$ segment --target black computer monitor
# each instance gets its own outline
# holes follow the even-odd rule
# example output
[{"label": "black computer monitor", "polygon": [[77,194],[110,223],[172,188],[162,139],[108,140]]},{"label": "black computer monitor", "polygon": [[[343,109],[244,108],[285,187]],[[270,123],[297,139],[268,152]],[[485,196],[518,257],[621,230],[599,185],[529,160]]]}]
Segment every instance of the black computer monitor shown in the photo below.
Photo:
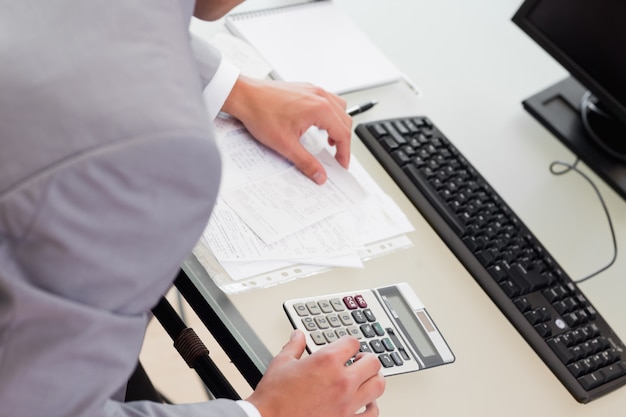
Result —
[{"label": "black computer monitor", "polygon": [[525,0],[513,17],[514,22],[568,71],[572,76],[523,101],[524,107],[560,139],[589,166],[593,169],[626,199],[626,0]]}]

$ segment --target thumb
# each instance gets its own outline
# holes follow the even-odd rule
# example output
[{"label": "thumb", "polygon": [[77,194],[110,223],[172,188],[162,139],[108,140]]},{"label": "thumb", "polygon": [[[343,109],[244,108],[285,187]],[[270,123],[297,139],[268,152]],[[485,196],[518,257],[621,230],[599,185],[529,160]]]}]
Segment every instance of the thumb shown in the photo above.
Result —
[{"label": "thumb", "polygon": [[300,330],[296,329],[292,333],[289,340],[283,347],[278,356],[286,356],[291,357],[299,360],[304,352],[306,346],[306,342],[304,333]]}]

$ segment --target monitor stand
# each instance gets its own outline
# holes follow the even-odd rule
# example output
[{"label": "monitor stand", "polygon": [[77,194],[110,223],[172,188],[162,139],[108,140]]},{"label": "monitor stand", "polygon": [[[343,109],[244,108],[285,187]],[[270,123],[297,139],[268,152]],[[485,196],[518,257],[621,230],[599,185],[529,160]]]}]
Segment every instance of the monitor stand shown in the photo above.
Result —
[{"label": "monitor stand", "polygon": [[626,163],[612,156],[599,146],[589,135],[586,131],[581,120],[580,113],[581,99],[587,90],[571,77],[569,77],[523,101],[523,107],[560,140],[624,199],[626,200]]}]

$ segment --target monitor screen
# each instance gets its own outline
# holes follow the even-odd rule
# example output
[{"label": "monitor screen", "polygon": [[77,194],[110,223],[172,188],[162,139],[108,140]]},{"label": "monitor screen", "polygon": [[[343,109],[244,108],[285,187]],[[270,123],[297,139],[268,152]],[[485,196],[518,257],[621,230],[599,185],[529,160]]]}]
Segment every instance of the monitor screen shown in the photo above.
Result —
[{"label": "monitor screen", "polygon": [[619,121],[621,125],[626,125],[626,0],[526,0],[512,19],[515,23],[550,54],[576,79],[595,96],[604,109]]}]

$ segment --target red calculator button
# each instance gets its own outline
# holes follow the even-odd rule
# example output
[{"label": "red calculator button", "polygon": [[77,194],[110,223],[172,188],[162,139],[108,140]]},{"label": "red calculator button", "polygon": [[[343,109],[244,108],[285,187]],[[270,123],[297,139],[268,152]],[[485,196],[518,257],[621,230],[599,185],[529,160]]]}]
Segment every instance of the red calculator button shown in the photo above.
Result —
[{"label": "red calculator button", "polygon": [[347,296],[343,298],[344,303],[348,309],[357,309],[358,307],[358,305],[354,297],[350,296]]},{"label": "red calculator button", "polygon": [[354,298],[356,302],[360,308],[365,308],[367,307],[367,303],[362,295],[356,295]]}]

